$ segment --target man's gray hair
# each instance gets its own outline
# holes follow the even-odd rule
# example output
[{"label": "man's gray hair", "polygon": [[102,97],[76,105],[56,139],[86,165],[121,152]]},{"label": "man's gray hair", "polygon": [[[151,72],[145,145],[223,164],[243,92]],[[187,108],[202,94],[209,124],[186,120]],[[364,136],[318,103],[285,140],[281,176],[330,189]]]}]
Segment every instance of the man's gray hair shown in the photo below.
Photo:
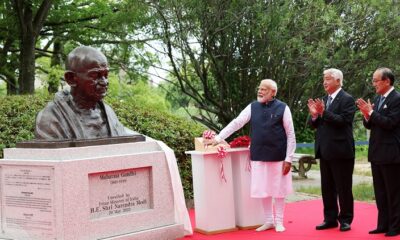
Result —
[{"label": "man's gray hair", "polygon": [[343,74],[341,70],[334,68],[330,68],[325,70],[324,70],[323,74],[325,75],[329,75],[335,79],[336,80],[338,80],[338,78],[340,82],[340,86],[343,86]]},{"label": "man's gray hair", "polygon": [[264,85],[269,87],[271,89],[275,90],[275,95],[273,96],[276,96],[278,89],[277,84],[274,80],[270,79],[265,79],[261,81],[260,85]]}]

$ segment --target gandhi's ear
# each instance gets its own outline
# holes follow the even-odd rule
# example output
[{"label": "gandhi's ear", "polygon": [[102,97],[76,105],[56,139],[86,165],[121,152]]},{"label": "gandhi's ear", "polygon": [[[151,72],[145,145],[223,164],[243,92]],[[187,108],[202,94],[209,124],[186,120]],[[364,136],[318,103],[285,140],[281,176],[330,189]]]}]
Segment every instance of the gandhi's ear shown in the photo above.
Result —
[{"label": "gandhi's ear", "polygon": [[64,76],[65,79],[68,84],[72,87],[76,87],[77,83],[75,72],[67,70],[69,71],[65,71]]}]

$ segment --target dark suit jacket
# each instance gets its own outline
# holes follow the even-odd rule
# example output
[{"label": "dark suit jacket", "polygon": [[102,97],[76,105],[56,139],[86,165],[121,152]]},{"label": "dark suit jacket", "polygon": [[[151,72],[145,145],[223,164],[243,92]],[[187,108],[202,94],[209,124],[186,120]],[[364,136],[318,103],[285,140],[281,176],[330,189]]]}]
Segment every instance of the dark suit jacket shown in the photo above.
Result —
[{"label": "dark suit jacket", "polygon": [[[317,129],[315,139],[315,157],[321,159],[321,158],[328,161],[336,161],[354,159],[355,155],[355,150],[353,134],[353,120],[356,109],[355,102],[352,96],[350,95],[342,89],[337,95],[330,105],[328,110],[325,110],[322,117],[320,116],[314,121],[310,120],[309,122],[311,126]],[[323,99],[326,104],[327,99],[327,95]]]},{"label": "dark suit jacket", "polygon": [[364,125],[366,128],[371,130],[369,142],[368,161],[378,164],[400,163],[400,93],[395,90],[393,90],[386,98],[381,108],[378,110],[379,97],[376,98],[374,102],[375,105],[374,110],[367,122],[364,118]]}]

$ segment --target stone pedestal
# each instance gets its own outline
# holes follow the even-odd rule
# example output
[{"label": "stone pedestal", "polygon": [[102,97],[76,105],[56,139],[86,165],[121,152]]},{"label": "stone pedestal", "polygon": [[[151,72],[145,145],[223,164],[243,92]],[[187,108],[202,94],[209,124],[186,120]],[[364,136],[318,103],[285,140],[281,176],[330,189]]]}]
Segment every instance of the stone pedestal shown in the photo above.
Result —
[{"label": "stone pedestal", "polygon": [[[205,234],[213,234],[237,230],[235,220],[235,214],[233,188],[231,157],[229,152],[226,157],[222,159],[218,158],[217,152],[188,151],[187,153],[191,155],[192,161],[193,184],[194,196],[194,201],[196,213],[195,217],[196,225],[195,231]],[[221,161],[222,161],[224,173],[226,181],[221,177]]]},{"label": "stone pedestal", "polygon": [[4,150],[4,158],[0,162],[0,173],[1,227],[0,238],[18,240],[84,240],[107,239],[112,240],[151,239],[163,239],[168,240],[183,237],[183,225],[175,223],[174,210],[174,201],[170,176],[165,155],[156,141],[69,148],[50,149],[16,148]]},{"label": "stone pedestal", "polygon": [[262,204],[261,199],[255,198],[250,197],[251,182],[251,178],[249,152],[249,148],[234,148],[230,150],[231,154],[233,177],[233,182],[235,205],[235,212],[236,226],[240,229],[252,229],[264,224],[265,220],[263,208]]}]

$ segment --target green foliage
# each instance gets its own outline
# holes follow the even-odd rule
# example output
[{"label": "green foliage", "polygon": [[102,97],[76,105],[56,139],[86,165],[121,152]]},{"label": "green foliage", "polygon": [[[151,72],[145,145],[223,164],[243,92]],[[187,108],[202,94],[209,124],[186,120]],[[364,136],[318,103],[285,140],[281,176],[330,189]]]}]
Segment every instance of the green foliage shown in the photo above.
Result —
[{"label": "green foliage", "polygon": [[6,90],[6,86],[5,82],[0,80],[0,96],[3,96],[7,94]]},{"label": "green foliage", "polygon": [[0,157],[1,159],[3,156],[2,148],[14,147],[16,142],[32,139],[33,138],[35,117],[38,111],[44,107],[49,98],[44,95],[36,96],[27,95],[25,96],[4,96],[0,97],[0,117]]},{"label": "green foliage", "polygon": [[[362,97],[367,98],[374,95],[370,80],[373,72],[377,67],[384,66],[391,68],[396,72],[400,71],[398,61],[400,38],[399,2],[386,0],[377,5],[378,1],[331,1],[315,0],[293,1],[249,1],[245,0],[229,1],[204,1],[175,0],[154,2],[154,18],[159,20],[153,27],[154,31],[161,35],[165,50],[170,49],[168,56],[175,75],[169,79],[173,87],[167,88],[181,106],[195,106],[201,111],[192,117],[218,131],[239,114],[244,107],[255,98],[254,89],[261,79],[268,78],[276,80],[278,84],[278,98],[286,102],[291,108],[295,122],[296,134],[300,142],[307,142],[313,139],[313,134],[306,124],[308,98],[320,97],[325,94],[322,85],[322,74],[324,69],[331,67],[340,68],[344,74],[344,89],[357,98]],[[362,129],[357,125],[357,139],[363,139]],[[190,97],[189,104],[182,94]]]},{"label": "green foliage", "polygon": [[45,86],[49,93],[56,93],[61,85],[61,80],[63,77],[64,73],[64,69],[60,66],[58,65],[54,66],[50,66],[50,60],[51,59],[42,57],[36,60],[36,65],[40,66],[41,71],[45,74],[40,74],[40,79],[44,82]]},{"label": "green foliage", "polygon": [[309,124],[308,125],[309,116],[308,112],[305,110],[300,110],[300,111],[296,113],[298,114],[292,113],[293,117],[293,122],[295,130],[296,137],[296,141],[299,143],[310,143],[314,142],[315,130],[311,128]]},{"label": "green foliage", "polygon": [[170,103],[167,101],[165,99],[164,93],[158,88],[151,86],[147,82],[143,81],[139,81],[133,84],[128,84],[118,81],[116,77],[112,73],[109,77],[109,90],[108,92],[109,98],[114,98],[122,101],[134,103],[135,105],[150,109],[154,111],[163,112],[169,112],[170,108]]},{"label": "green foliage", "polygon": [[61,80],[63,76],[64,72],[64,71],[60,66],[56,66],[56,67],[51,68],[49,72],[47,78],[47,88],[50,94],[51,93],[55,93],[57,92],[59,87],[61,84]]},{"label": "green foliage", "polygon": [[[146,72],[153,58],[144,48],[144,43],[147,39],[146,32],[148,31],[146,26],[149,21],[148,7],[143,1],[129,0],[120,1],[108,0],[93,0],[89,1],[81,0],[68,1],[55,0],[51,1],[37,0],[21,1],[20,4],[15,4],[11,1],[1,1],[0,6],[0,79],[5,79],[9,85],[8,94],[16,94],[19,86],[15,78],[25,72],[29,71],[28,77],[21,79],[23,84],[28,83],[32,87],[36,69],[41,69],[40,64],[19,64],[20,59],[31,59],[32,62],[41,57],[59,59],[64,59],[69,52],[78,45],[90,45],[101,49],[108,58],[112,70],[117,69],[122,69],[128,74],[130,82],[140,79],[146,79]],[[24,55],[24,48],[20,49],[21,43],[28,39],[35,42],[34,54]],[[43,3],[47,3],[51,10],[46,14],[45,8],[38,7]],[[31,29],[37,34],[29,34],[23,38],[21,33]],[[53,91],[57,78],[50,77],[50,83],[55,83],[49,88]],[[20,31],[20,27],[31,26],[24,31]],[[16,9],[16,6],[21,6],[21,9]],[[30,21],[31,16],[36,21]],[[61,61],[55,63],[63,65]],[[18,14],[27,14],[22,17]],[[57,43],[60,48],[56,47]]]},{"label": "green foliage", "polygon": [[[120,100],[116,98],[109,98],[108,102],[114,109],[121,122],[129,128],[145,135],[164,142],[174,150],[176,155],[184,189],[186,198],[193,198],[192,182],[191,163],[190,158],[183,152],[194,149],[193,137],[200,136],[203,128],[196,124],[185,119],[179,118],[165,112],[146,106],[137,105],[135,101]],[[35,94],[37,95],[12,96],[0,97],[0,134],[0,158],[3,158],[3,148],[14,147],[16,142],[32,139],[34,132],[34,124],[36,115],[46,104],[53,97],[46,94]]]}]

